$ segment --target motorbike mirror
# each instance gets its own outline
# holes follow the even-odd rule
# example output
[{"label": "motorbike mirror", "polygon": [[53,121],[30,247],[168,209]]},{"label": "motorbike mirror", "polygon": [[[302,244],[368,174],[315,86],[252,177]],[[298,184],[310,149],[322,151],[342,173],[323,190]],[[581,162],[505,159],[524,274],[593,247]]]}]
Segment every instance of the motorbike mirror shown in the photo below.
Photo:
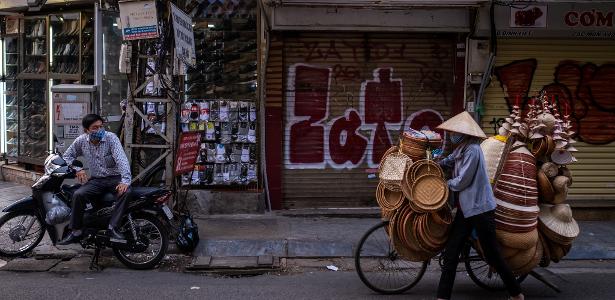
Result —
[{"label": "motorbike mirror", "polygon": [[83,164],[82,162],[78,160],[74,160],[72,164],[75,167],[83,168]]}]

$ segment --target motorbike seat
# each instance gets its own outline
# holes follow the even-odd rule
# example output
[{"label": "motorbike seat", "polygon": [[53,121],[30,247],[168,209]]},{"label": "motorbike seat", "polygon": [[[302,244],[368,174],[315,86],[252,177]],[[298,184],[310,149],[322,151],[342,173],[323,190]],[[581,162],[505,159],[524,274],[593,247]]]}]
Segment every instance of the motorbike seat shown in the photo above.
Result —
[{"label": "motorbike seat", "polygon": [[72,196],[81,186],[81,184],[77,184],[79,183],[70,185],[64,184],[61,186],[61,190],[65,192],[69,198],[72,198]]},{"label": "motorbike seat", "polygon": [[79,188],[80,186],[81,188],[81,184],[77,183],[75,184],[70,185],[66,184],[63,184],[61,188],[64,190],[75,190]]},{"label": "motorbike seat", "polygon": [[145,198],[153,195],[160,191],[160,188],[154,187],[132,187],[131,190],[131,197],[134,198]]}]

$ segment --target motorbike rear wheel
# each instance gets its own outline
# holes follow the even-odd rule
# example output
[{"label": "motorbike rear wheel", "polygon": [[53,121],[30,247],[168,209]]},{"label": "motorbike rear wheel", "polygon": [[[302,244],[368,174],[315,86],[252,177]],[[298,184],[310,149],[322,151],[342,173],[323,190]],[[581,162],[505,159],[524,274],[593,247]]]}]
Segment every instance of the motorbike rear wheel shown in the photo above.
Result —
[{"label": "motorbike rear wheel", "polygon": [[26,210],[22,211],[10,212],[0,217],[0,256],[13,257],[21,256],[29,252],[39,244],[45,235],[45,228],[44,223],[37,215],[35,211]]},{"label": "motorbike rear wheel", "polygon": [[152,215],[144,214],[132,218],[136,228],[137,237],[133,237],[129,221],[127,220],[120,226],[120,230],[127,238],[131,237],[135,240],[138,240],[146,244],[147,248],[144,252],[133,252],[116,248],[113,248],[114,254],[123,264],[132,269],[136,269],[140,270],[151,269],[157,266],[162,260],[165,257],[169,242],[168,232],[165,227],[159,219]]}]

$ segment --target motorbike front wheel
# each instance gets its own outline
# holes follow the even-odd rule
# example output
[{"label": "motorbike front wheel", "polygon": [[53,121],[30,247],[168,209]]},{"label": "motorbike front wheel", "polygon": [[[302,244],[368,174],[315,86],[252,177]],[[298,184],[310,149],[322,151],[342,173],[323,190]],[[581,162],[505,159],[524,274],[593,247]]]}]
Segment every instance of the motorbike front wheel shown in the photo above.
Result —
[{"label": "motorbike front wheel", "polygon": [[[166,254],[169,241],[168,233],[165,227],[159,219],[151,215],[141,215],[133,218],[136,234],[133,240],[137,240],[142,243],[147,247],[145,251],[137,252],[133,252],[116,248],[113,249],[115,256],[125,265],[130,268],[142,270],[147,269],[151,269],[157,266],[162,260]],[[133,236],[130,223],[127,219],[119,229],[127,238]]]},{"label": "motorbike front wheel", "polygon": [[29,252],[39,244],[43,238],[45,233],[45,229],[43,221],[39,219],[35,211],[16,211],[5,214],[0,218],[0,255],[7,257],[14,257],[21,256]]}]

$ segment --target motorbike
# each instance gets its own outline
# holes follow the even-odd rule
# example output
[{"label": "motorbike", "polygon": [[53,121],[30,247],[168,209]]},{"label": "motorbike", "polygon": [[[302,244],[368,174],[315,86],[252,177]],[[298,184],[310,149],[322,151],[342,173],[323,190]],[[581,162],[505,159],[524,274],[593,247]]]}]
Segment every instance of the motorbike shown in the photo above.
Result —
[{"label": "motorbike", "polygon": [[[102,249],[111,248],[117,259],[129,268],[136,269],[151,269],[158,265],[165,256],[169,242],[169,234],[164,223],[170,224],[173,218],[173,213],[166,204],[173,194],[169,190],[157,187],[131,187],[128,203],[119,226],[119,231],[126,237],[126,241],[118,242],[110,241],[107,230],[113,207],[115,196],[109,193],[98,199],[89,199],[85,204],[85,210],[81,244],[84,249],[95,249],[90,265],[90,269],[99,269],[98,260]],[[0,219],[0,255],[11,257],[21,256],[33,250],[41,241],[47,231],[54,245],[68,235],[68,217],[64,216],[60,222],[48,222],[49,204],[62,202],[62,206],[66,208],[71,207],[72,196],[81,185],[77,184],[71,185],[63,184],[65,179],[76,178],[76,174],[84,165],[76,159],[70,167],[58,153],[48,156],[44,163],[45,173],[32,187],[32,195],[19,200],[1,211],[5,213]]]}]

